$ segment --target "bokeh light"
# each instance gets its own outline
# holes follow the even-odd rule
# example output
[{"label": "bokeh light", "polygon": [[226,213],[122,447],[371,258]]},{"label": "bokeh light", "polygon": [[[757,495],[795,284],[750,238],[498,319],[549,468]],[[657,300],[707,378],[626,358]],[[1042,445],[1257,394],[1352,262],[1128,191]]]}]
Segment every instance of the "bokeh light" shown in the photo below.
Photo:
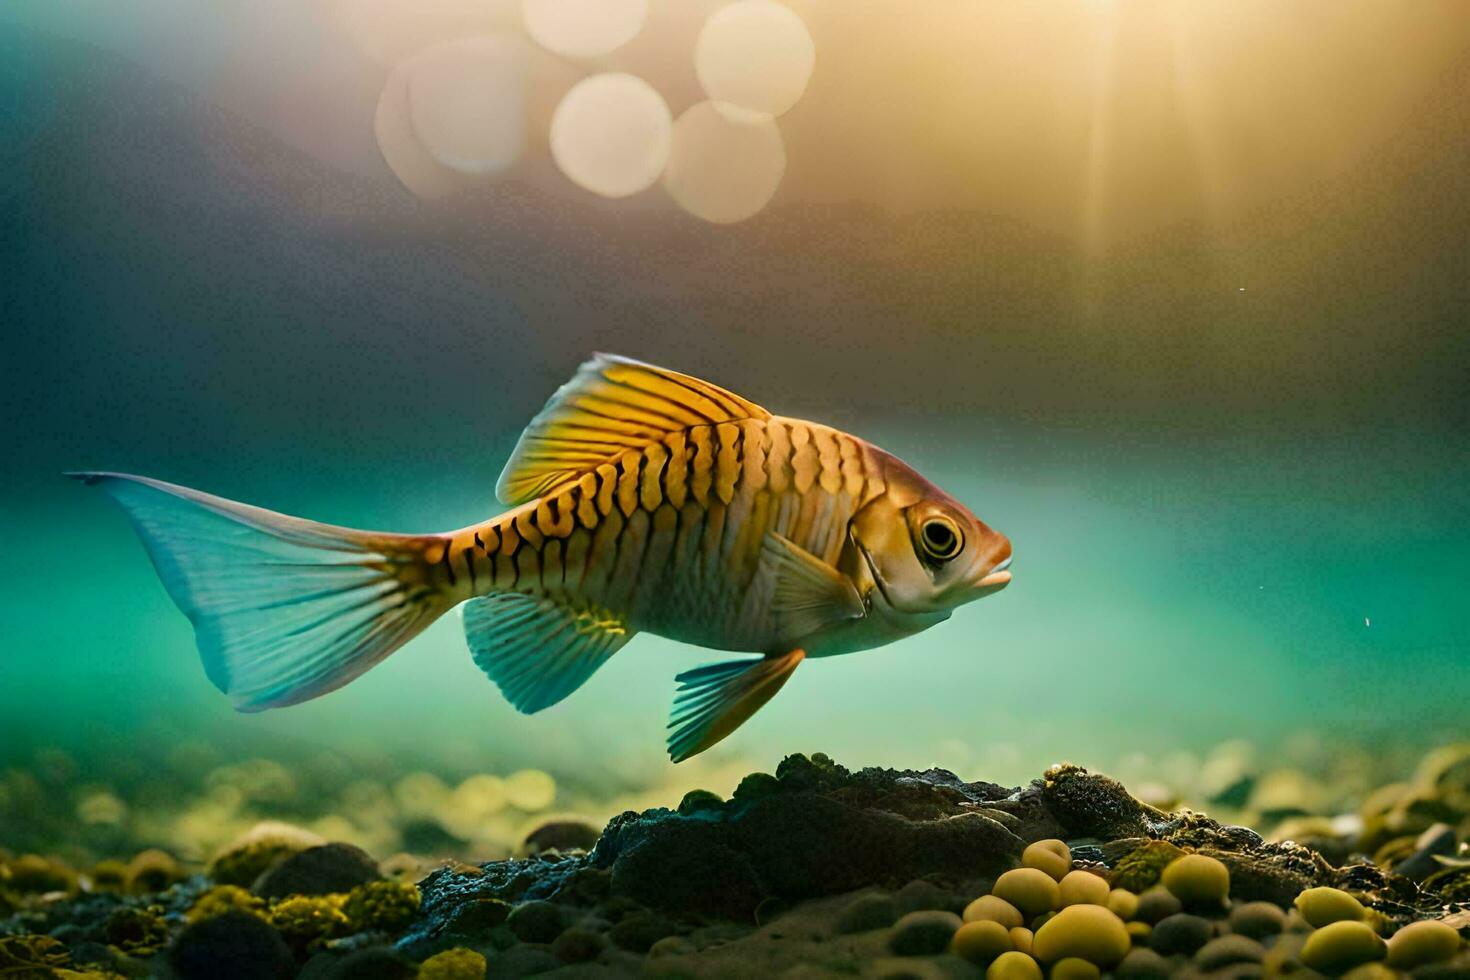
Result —
[{"label": "bokeh light", "polygon": [[382,157],[399,181],[412,193],[420,198],[435,199],[447,196],[459,187],[463,178],[436,160],[420,143],[410,119],[408,79],[415,68],[415,62],[411,60],[401,64],[389,75],[380,96],[374,120],[374,131]]},{"label": "bokeh light", "polygon": [[696,74],[710,100],[777,117],[790,109],[801,98],[813,71],[816,50],[811,36],[801,18],[787,7],[772,0],[740,0],[713,13],[700,33],[694,52]]},{"label": "bokeh light", "polygon": [[519,11],[515,0],[416,0],[412,4],[399,0],[335,0],[335,14],[343,29],[358,49],[382,64],[393,66],[426,47],[447,40],[518,29]]},{"label": "bokeh light", "polygon": [[732,223],[748,219],[766,206],[780,184],[786,168],[785,146],[778,127],[772,118],[722,112],[714,102],[703,101],[686,110],[674,124],[672,148],[662,183],[670,195],[686,212],[713,223]]},{"label": "bokeh light", "polygon": [[622,72],[594,75],[574,85],[556,109],[551,122],[550,143],[554,160],[565,175],[580,187],[609,198],[625,197],[646,189],[657,180],[667,162],[671,146],[672,118],[663,97],[644,80]]},{"label": "bokeh light", "polygon": [[638,34],[647,19],[648,0],[523,0],[522,12],[526,29],[534,40],[552,52],[574,58],[589,58],[605,55],[627,43]]},{"label": "bokeh light", "polygon": [[463,174],[480,175],[500,173],[514,164],[525,149],[529,82],[528,51],[524,40],[502,35],[464,39],[440,44],[419,54],[407,79],[409,112],[412,127],[422,146],[439,163]]}]

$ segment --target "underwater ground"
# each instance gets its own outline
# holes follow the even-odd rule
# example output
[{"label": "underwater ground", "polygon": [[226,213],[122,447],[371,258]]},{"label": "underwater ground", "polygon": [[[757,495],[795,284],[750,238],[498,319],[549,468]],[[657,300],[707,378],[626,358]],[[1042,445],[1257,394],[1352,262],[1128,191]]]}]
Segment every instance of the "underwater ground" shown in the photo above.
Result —
[{"label": "underwater ground", "polygon": [[822,753],[789,756],[767,772],[604,817],[634,797],[596,801],[535,770],[454,778],[420,770],[391,781],[372,778],[332,757],[224,762],[202,743],[137,760],[135,778],[100,787],[61,749],[44,750],[0,779],[6,846],[0,854],[0,976],[413,977],[466,980],[488,976],[607,977],[980,977],[996,980],[1087,977],[1470,976],[1470,743],[1436,747],[1416,761],[1302,739],[1260,755],[1246,742],[1224,743],[1176,782],[1123,783],[1072,764],[1057,764],[1019,787],[969,780],[946,770],[847,769]]}]

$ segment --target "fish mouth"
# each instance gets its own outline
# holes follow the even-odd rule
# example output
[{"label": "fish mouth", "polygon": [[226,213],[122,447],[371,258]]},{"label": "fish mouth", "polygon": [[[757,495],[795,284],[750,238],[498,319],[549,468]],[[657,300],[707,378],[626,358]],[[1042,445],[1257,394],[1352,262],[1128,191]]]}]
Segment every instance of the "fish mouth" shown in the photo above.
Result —
[{"label": "fish mouth", "polygon": [[1015,555],[1009,555],[1001,562],[993,567],[988,574],[977,583],[980,588],[993,589],[1003,587],[1011,581],[1012,575],[1009,569]]}]

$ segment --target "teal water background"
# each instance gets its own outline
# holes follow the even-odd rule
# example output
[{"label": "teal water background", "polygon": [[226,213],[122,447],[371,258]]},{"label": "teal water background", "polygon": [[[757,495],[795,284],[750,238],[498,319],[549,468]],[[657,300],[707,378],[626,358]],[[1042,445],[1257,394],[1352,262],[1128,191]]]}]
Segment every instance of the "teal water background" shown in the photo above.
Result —
[{"label": "teal water background", "polygon": [[712,379],[780,413],[821,419],[866,437],[906,459],[1014,540],[1015,584],[922,636],[880,650],[809,665],[717,754],[770,768],[786,752],[823,750],[848,763],[952,767],[975,779],[1020,780],[1060,757],[1107,767],[1133,755],[1157,760],[1243,737],[1266,745],[1307,729],[1332,740],[1426,744],[1470,735],[1470,220],[1470,107],[1449,96],[1470,79],[1464,64],[1425,97],[1425,111],[1333,183],[1298,189],[1224,228],[1180,223],[1094,254],[1058,235],[984,213],[908,213],[780,200],[750,224],[721,229],[652,208],[630,211],[513,185],[439,207],[408,199],[386,171],[342,174],[119,59],[11,26],[5,38],[4,355],[0,362],[5,469],[0,493],[0,765],[52,744],[70,749],[99,779],[141,739],[206,737],[243,755],[294,744],[462,769],[540,767],[569,778],[659,780],[674,673],[721,656],[644,635],[568,701],[532,719],[516,714],[472,665],[454,615],[354,684],[307,706],[238,716],[203,677],[188,624],[166,598],[120,510],[59,474],[74,468],[138,472],[316,520],[388,530],[444,530],[492,515],[494,480],[521,427],[590,350],[613,350]]}]

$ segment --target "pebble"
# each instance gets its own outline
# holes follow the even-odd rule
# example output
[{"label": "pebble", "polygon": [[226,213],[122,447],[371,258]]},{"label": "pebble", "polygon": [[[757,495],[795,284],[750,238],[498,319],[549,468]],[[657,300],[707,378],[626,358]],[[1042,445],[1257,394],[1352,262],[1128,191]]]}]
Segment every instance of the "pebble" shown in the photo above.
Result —
[{"label": "pebble", "polygon": [[1342,975],[1343,980],[1398,980],[1400,974],[1395,970],[1377,961],[1356,966]]},{"label": "pebble", "polygon": [[566,963],[580,963],[596,959],[607,945],[607,940],[599,933],[590,929],[579,927],[566,928],[551,944],[551,952],[558,959]]},{"label": "pebble", "polygon": [[684,955],[696,952],[698,948],[685,936],[671,935],[658,940],[649,949],[647,955],[651,958],[656,959],[668,956]]},{"label": "pebble", "polygon": [[483,980],[486,974],[486,959],[483,954],[465,947],[457,947],[437,953],[425,960],[420,966],[418,973],[419,980]]},{"label": "pebble", "polygon": [[295,962],[290,950],[277,930],[258,917],[244,912],[228,912],[194,923],[185,928],[169,951],[168,960],[179,980],[223,980],[230,977],[285,977],[295,973]]},{"label": "pebble", "polygon": [[1201,970],[1211,971],[1239,963],[1260,963],[1263,959],[1266,951],[1263,945],[1250,937],[1239,935],[1226,935],[1208,941],[1195,953],[1194,960]]},{"label": "pebble", "polygon": [[382,879],[376,863],[365,851],[351,844],[333,842],[294,853],[262,874],[252,889],[259,896],[265,898],[280,898],[290,895],[316,896],[351,891],[355,886]]},{"label": "pebble", "polygon": [[1151,924],[1156,924],[1164,919],[1182,911],[1182,903],[1172,893],[1161,887],[1149,889],[1138,896],[1137,903],[1133,918]]},{"label": "pebble", "polygon": [[965,909],[962,916],[964,921],[991,920],[999,923],[1008,928],[1021,927],[1025,921],[1020,911],[1008,902],[993,895],[983,895],[971,902]]},{"label": "pebble", "polygon": [[1012,951],[1002,954],[993,961],[986,970],[986,980],[1042,980],[1043,975],[1039,964],[1030,956],[1020,952]]},{"label": "pebble", "polygon": [[846,905],[836,921],[836,931],[841,934],[859,933],[891,926],[898,917],[897,905],[891,895],[879,892],[872,892],[857,896]]},{"label": "pebble", "polygon": [[1426,964],[1449,960],[1459,952],[1462,943],[1458,933],[1454,928],[1441,922],[1431,921],[1422,921],[1412,923],[1398,930],[1387,942],[1387,964],[1395,969],[1408,970]]},{"label": "pebble", "polygon": [[1099,980],[1101,973],[1098,966],[1084,959],[1073,957],[1069,957],[1058,961],[1052,966],[1049,976],[1050,980]]},{"label": "pebble", "polygon": [[653,912],[641,911],[627,914],[609,930],[608,937],[612,943],[622,949],[637,953],[646,953],[657,941],[674,934],[678,931],[672,923]]},{"label": "pebble", "polygon": [[1124,924],[1131,939],[1135,945],[1146,945],[1152,932],[1152,926],[1147,923],[1138,921],[1131,921]]},{"label": "pebble", "polygon": [[1282,933],[1286,924],[1286,915],[1280,907],[1271,902],[1259,901],[1240,904],[1232,908],[1229,918],[1229,926],[1232,932],[1259,940]]},{"label": "pebble", "polygon": [[1331,923],[1342,921],[1359,921],[1364,917],[1365,909],[1355,897],[1339,889],[1328,887],[1316,887],[1302,891],[1294,901],[1294,906],[1308,924],[1319,929]]},{"label": "pebble", "polygon": [[1125,889],[1115,888],[1110,891],[1106,904],[1108,908],[1125,921],[1133,919],[1137,913],[1138,905],[1138,896],[1132,892]]},{"label": "pebble", "polygon": [[1387,947],[1383,940],[1365,923],[1353,921],[1336,921],[1321,927],[1307,937],[1300,954],[1302,962],[1313,969],[1327,973],[1337,973],[1363,963],[1384,959],[1387,954]]},{"label": "pebble", "polygon": [[930,910],[912,912],[903,916],[894,924],[888,945],[892,952],[900,956],[932,955],[944,952],[962,923],[959,916],[947,911]]},{"label": "pebble", "polygon": [[1022,867],[1040,870],[1059,882],[1072,868],[1072,855],[1065,842],[1055,839],[1048,839],[1035,842],[1027,846],[1021,856]]},{"label": "pebble", "polygon": [[1066,874],[1058,884],[1059,900],[1062,907],[1081,904],[1089,904],[1107,906],[1110,895],[1110,889],[1106,879],[1087,871],[1074,870]]},{"label": "pebble", "polygon": [[1013,947],[1017,951],[1029,955],[1033,955],[1034,943],[1034,933],[1029,929],[1017,926],[1007,930]]},{"label": "pebble", "polygon": [[1044,962],[1053,962],[1077,956],[1102,967],[1113,967],[1129,952],[1131,941],[1121,920],[1105,908],[1094,905],[1074,905],[1063,909],[1035,933],[1034,947],[1037,958]]},{"label": "pebble", "polygon": [[1225,865],[1217,859],[1198,854],[1188,854],[1171,862],[1164,870],[1161,877],[1161,883],[1186,906],[1213,906],[1222,903],[1229,893],[1229,872]]},{"label": "pebble", "polygon": [[942,910],[950,908],[953,898],[949,892],[926,880],[916,879],[903,886],[892,896],[900,914],[904,914],[915,911]]},{"label": "pebble", "polygon": [[506,920],[506,925],[517,938],[526,943],[551,943],[559,936],[565,925],[561,909],[555,904],[545,901],[529,901],[513,908]]},{"label": "pebble", "polygon": [[992,894],[1008,902],[1029,918],[1057,909],[1060,901],[1059,888],[1056,880],[1046,872],[1032,867],[1023,867],[1008,871],[1001,875],[992,888]]},{"label": "pebble", "polygon": [[1170,962],[1152,949],[1136,947],[1125,956],[1114,972],[1117,977],[1129,980],[1166,980],[1174,973]]},{"label": "pebble", "polygon": [[1206,919],[1186,913],[1176,913],[1155,923],[1149,937],[1149,947],[1164,955],[1192,955],[1211,938],[1213,930],[1211,923]]},{"label": "pebble", "polygon": [[1013,946],[1008,929],[998,922],[987,920],[977,920],[962,924],[952,937],[949,945],[950,951],[970,962],[980,965],[987,965],[1003,953],[1013,950]]}]

